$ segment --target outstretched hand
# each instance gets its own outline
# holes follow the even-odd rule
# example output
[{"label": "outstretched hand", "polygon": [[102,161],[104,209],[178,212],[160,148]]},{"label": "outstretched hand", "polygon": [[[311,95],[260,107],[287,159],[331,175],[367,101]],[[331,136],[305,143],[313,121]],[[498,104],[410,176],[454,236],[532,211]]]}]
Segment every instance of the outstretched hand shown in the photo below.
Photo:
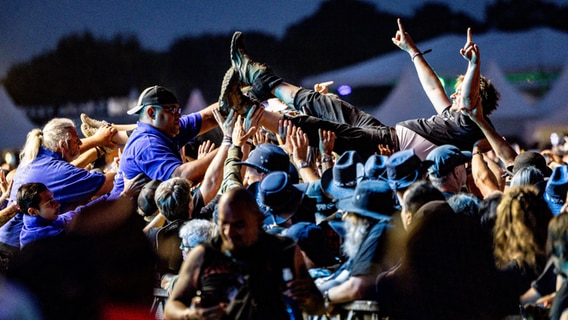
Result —
[{"label": "outstretched hand", "polygon": [[144,186],[150,179],[145,174],[141,173],[131,179],[127,179],[125,176],[123,177],[124,181],[124,189],[122,193],[121,194],[127,197],[136,199]]},{"label": "outstretched hand", "polygon": [[398,18],[397,21],[398,25],[398,29],[395,34],[395,36],[391,39],[393,43],[401,49],[410,54],[414,54],[414,53],[419,51],[416,46],[411,37],[405,30],[400,18]]},{"label": "outstretched hand", "polygon": [[465,44],[463,48],[460,49],[460,54],[468,61],[473,64],[475,64],[479,63],[479,49],[477,45],[473,42],[471,28],[467,28],[467,39]]},{"label": "outstretched hand", "polygon": [[327,88],[335,82],[333,81],[326,81],[328,82],[316,83],[314,86],[314,91],[315,91],[322,94],[326,94],[329,92],[329,88]]}]

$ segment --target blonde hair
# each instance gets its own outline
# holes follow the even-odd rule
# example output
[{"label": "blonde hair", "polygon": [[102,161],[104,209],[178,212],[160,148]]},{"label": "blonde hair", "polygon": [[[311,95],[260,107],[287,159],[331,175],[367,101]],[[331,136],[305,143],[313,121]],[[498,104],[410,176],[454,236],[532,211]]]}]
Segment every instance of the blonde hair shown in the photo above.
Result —
[{"label": "blonde hair", "polygon": [[28,133],[25,144],[20,154],[20,160],[21,164],[27,164],[33,161],[37,156],[39,152],[39,148],[43,147],[52,151],[56,152],[61,141],[66,145],[71,137],[70,128],[76,128],[72,120],[65,118],[54,118],[47,123],[42,130],[38,129],[34,129]]},{"label": "blonde hair", "polygon": [[537,274],[541,272],[546,260],[546,244],[548,223],[552,217],[551,213],[542,197],[538,194],[538,190],[533,186],[518,186],[510,189],[503,197],[497,209],[497,215],[494,230],[494,253],[497,266],[502,268],[515,259],[522,268],[528,268]]}]

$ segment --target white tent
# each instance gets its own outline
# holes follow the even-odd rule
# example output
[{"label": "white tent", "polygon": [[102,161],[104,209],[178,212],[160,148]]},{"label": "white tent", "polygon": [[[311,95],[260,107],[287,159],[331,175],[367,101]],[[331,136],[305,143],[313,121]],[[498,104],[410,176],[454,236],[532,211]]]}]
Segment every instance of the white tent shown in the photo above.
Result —
[{"label": "white tent", "polygon": [[[568,49],[568,34],[548,28],[536,28],[527,31],[517,32],[493,32],[477,35],[473,33],[473,40],[480,46],[482,61],[495,61],[505,74],[541,71],[556,71],[562,67],[567,57]],[[386,85],[393,84],[400,76],[406,66],[411,65],[409,55],[399,50],[392,52],[349,67],[305,78],[301,83],[305,87],[311,87],[316,83],[333,80],[336,86],[345,84],[353,87],[375,85]],[[466,71],[466,63],[459,53],[459,49],[466,43],[465,31],[463,35],[447,35],[416,44],[422,50],[432,49],[433,51],[426,55],[427,60],[439,75],[446,78],[451,78]]]},{"label": "white tent", "polygon": [[183,114],[188,114],[196,112],[198,112],[208,106],[200,89],[196,88],[191,91],[191,92],[187,102],[183,110]]},{"label": "white tent", "polygon": [[[385,124],[393,126],[398,122],[410,119],[423,118],[427,118],[435,114],[435,110],[423,90],[413,66],[410,65],[405,68],[397,82],[397,86],[392,91],[382,104],[372,112],[375,117]],[[536,107],[528,104],[520,93],[511,85],[506,80],[502,72],[495,62],[489,62],[487,68],[482,68],[484,73],[501,93],[500,106],[490,117],[499,132],[504,135],[511,136],[523,136],[525,123],[536,116],[538,112]],[[452,94],[453,88],[446,88],[447,94]]]},{"label": "white tent", "polygon": [[392,90],[389,95],[381,105],[372,112],[373,116],[386,125],[393,126],[398,122],[410,119],[423,118],[427,118],[435,114],[436,112],[423,90],[415,71],[413,67],[409,65],[405,68],[397,82],[397,85]]},{"label": "white tent", "polygon": [[499,107],[489,116],[500,134],[507,136],[512,136],[523,137],[527,123],[534,120],[540,113],[537,106],[529,104],[521,93],[507,81],[500,67],[495,62],[491,61],[487,64],[486,70],[482,68],[482,72],[493,84],[500,93],[501,97],[499,101]]},{"label": "white tent", "polygon": [[544,142],[548,141],[551,132],[568,133],[568,61],[567,61],[560,76],[556,81],[554,85],[540,101],[538,105],[541,115],[541,119],[531,122],[527,129],[527,137],[533,142]]},{"label": "white tent", "polygon": [[13,149],[19,149],[23,147],[26,139],[27,133],[36,127],[28,118],[24,112],[24,111],[16,107],[3,86],[0,86],[0,107],[2,111],[2,114],[0,118],[0,150]]}]

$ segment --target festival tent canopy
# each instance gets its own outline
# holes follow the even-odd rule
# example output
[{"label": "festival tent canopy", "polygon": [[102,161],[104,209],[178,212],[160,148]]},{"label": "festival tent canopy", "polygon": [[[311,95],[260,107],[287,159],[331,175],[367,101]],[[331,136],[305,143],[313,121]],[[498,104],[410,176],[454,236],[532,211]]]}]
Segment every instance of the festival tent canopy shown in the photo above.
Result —
[{"label": "festival tent canopy", "polygon": [[[568,49],[568,34],[548,28],[536,28],[527,31],[507,32],[492,32],[478,35],[474,32],[473,39],[480,47],[482,61],[494,61],[502,69],[505,74],[545,71],[557,71],[566,61]],[[316,83],[333,80],[336,86],[343,85],[348,85],[352,87],[365,86],[392,85],[399,78],[405,67],[411,64],[409,55],[399,50],[394,51],[348,67],[305,78],[301,83],[304,87],[312,87]],[[432,49],[432,52],[426,55],[427,60],[439,75],[445,78],[452,78],[465,72],[467,63],[460,55],[458,50],[466,43],[465,31],[463,35],[446,35],[416,44],[422,50]]]},{"label": "festival tent canopy", "polygon": [[568,60],[561,74],[547,94],[538,102],[538,109],[540,110],[541,118],[535,121],[531,122],[527,129],[527,135],[529,139],[535,142],[543,142],[548,141],[550,134],[553,132],[563,133],[568,134]]},{"label": "festival tent canopy", "polygon": [[[393,126],[398,122],[410,119],[423,118],[431,117],[436,112],[423,90],[413,66],[410,65],[405,68],[397,82],[397,84],[382,104],[372,110],[372,115],[387,125]],[[499,107],[490,117],[499,132],[504,135],[515,136],[522,136],[524,133],[524,123],[537,115],[537,109],[533,106],[527,103],[521,93],[507,82],[502,72],[495,62],[490,61],[482,70],[501,93],[501,98],[499,102]],[[446,88],[447,94],[451,94],[454,90],[451,88]]]},{"label": "festival tent canopy", "polygon": [[36,127],[29,119],[23,110],[17,108],[3,86],[0,86],[0,107],[2,111],[2,115],[0,118],[0,150],[15,149],[21,149],[25,143],[27,134]]}]

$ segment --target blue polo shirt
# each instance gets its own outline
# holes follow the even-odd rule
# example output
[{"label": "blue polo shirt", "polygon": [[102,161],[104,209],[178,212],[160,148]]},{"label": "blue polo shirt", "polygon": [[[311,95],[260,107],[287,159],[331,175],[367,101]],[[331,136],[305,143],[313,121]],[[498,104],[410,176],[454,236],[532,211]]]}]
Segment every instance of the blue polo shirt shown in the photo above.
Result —
[{"label": "blue polo shirt", "polygon": [[142,122],[137,122],[137,127],[129,138],[121,156],[119,167],[119,171],[115,177],[114,184],[114,188],[110,195],[114,196],[118,196],[124,189],[124,183],[123,176],[130,179],[143,172],[149,179],[164,181],[170,178],[177,167],[183,164],[180,149],[197,136],[201,128],[202,119],[200,113],[194,113],[180,117],[180,132],[174,139],[170,138],[149,124]]},{"label": "blue polo shirt", "polygon": [[[26,165],[22,165],[17,169],[9,198],[12,203],[16,201],[17,192],[21,185],[27,183],[37,182],[45,184],[49,190],[53,193],[55,199],[60,203],[62,212],[68,211],[80,205],[88,202],[104,184],[106,177],[102,174],[75,167],[64,159],[61,155],[45,148],[40,147],[38,155],[32,162]],[[0,242],[15,247],[20,247],[20,234],[23,223],[23,214],[20,212],[0,228]]]},{"label": "blue polo shirt", "polygon": [[38,216],[33,216],[26,214],[23,215],[23,226],[20,237],[20,247],[22,248],[26,245],[37,240],[48,237],[54,237],[62,234],[65,232],[67,227],[71,222],[73,218],[79,211],[71,211],[58,215],[57,220],[48,220]]}]

